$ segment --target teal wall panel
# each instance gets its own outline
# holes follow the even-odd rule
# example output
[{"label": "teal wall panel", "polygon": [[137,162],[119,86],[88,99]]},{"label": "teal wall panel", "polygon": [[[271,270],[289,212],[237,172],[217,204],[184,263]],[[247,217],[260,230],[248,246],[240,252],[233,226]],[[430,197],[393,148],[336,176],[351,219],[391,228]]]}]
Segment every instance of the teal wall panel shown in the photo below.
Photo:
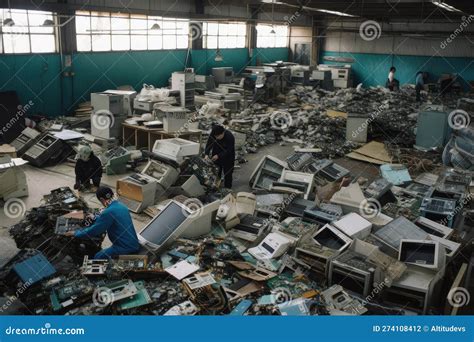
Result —
[{"label": "teal wall panel", "polygon": [[34,104],[31,109],[31,113],[39,113],[45,115],[57,115],[60,111],[61,104],[60,99],[61,89],[60,58],[58,54],[35,54],[33,55],[4,55],[0,56],[0,91],[4,91],[13,90],[17,91],[21,103],[25,104],[32,100]]},{"label": "teal wall panel", "polygon": [[[417,71],[426,71],[429,75],[429,82],[436,82],[441,74],[450,73],[458,73],[464,81],[469,81],[474,80],[474,62],[472,58],[456,57],[411,56],[404,55],[375,54],[332,52],[334,51],[323,51],[321,58],[328,56],[341,56],[354,58],[355,61],[351,64],[355,79],[355,84],[361,83],[365,86],[370,86],[385,85],[388,76],[389,70],[392,65],[397,68],[396,77],[401,84],[408,83],[414,83]],[[343,63],[334,63],[321,59],[320,63],[329,64],[345,64]],[[467,83],[463,84],[467,87]]]},{"label": "teal wall panel", "polygon": [[[22,102],[25,103],[32,99],[35,104],[31,112],[52,116],[57,116],[72,111],[79,103],[90,99],[90,93],[116,87],[122,85],[130,85],[139,90],[143,83],[152,84],[158,87],[167,86],[169,77],[173,71],[184,70],[187,50],[168,50],[164,51],[103,52],[85,53],[76,53],[72,55],[72,66],[61,71],[60,54],[8,55],[0,55],[0,91],[13,90],[17,91]],[[210,74],[212,67],[227,66],[232,66],[237,74],[247,66],[278,60],[288,60],[289,49],[285,48],[254,49],[252,58],[249,57],[248,48],[222,49],[223,62],[214,62],[215,50],[192,50],[188,60],[187,67],[194,67],[197,74]],[[64,71],[64,77],[60,76]]]}]

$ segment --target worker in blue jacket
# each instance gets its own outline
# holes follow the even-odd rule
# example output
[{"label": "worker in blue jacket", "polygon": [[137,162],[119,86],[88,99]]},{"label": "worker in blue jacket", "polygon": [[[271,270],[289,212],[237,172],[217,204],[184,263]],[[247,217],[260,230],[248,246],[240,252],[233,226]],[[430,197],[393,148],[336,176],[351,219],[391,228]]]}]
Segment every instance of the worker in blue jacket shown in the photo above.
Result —
[{"label": "worker in blue jacket", "polygon": [[108,187],[99,187],[95,194],[105,208],[92,225],[88,228],[72,232],[68,235],[78,238],[83,238],[89,236],[94,237],[107,232],[108,236],[112,243],[111,247],[102,250],[93,257],[96,259],[108,259],[119,255],[136,254],[140,248],[137,235],[133,225],[132,219],[127,207],[118,201],[114,199],[114,192]]}]

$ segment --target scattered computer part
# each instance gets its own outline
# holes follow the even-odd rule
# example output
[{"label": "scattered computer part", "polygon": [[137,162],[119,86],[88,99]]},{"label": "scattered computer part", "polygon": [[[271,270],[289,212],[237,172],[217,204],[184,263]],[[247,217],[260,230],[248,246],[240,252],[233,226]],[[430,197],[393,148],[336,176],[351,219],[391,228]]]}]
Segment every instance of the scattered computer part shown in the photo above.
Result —
[{"label": "scattered computer part", "polygon": [[82,304],[86,302],[92,298],[92,294],[94,290],[94,286],[88,279],[84,278],[77,279],[77,278],[66,282],[54,287],[51,291],[50,295],[51,305],[54,312],[57,312],[63,310],[69,310]]},{"label": "scattered computer part", "polygon": [[203,185],[201,185],[200,181],[196,175],[192,174],[191,176],[187,177],[185,181],[180,185],[179,186],[181,190],[181,191],[185,196],[192,197],[199,197],[205,195],[206,191],[206,190]]},{"label": "scattered computer part", "polygon": [[41,133],[32,128],[26,127],[16,139],[10,143],[11,146],[15,148],[17,156],[20,157],[39,139]]},{"label": "scattered computer part", "polygon": [[216,219],[224,225],[224,228],[228,230],[236,226],[240,222],[239,217],[237,213],[236,200],[232,194],[228,194],[221,200],[220,205],[217,212]]},{"label": "scattered computer part", "polygon": [[361,315],[367,312],[367,309],[363,306],[361,302],[356,299],[352,297],[346,292],[342,286],[338,285],[334,285],[322,292],[321,294],[328,307],[330,315]]},{"label": "scattered computer part", "polygon": [[288,164],[274,157],[268,155],[263,157],[252,174],[250,178],[249,184],[252,189],[259,189],[270,190],[272,184],[280,179],[284,169],[288,168]]},{"label": "scattered computer part", "polygon": [[278,233],[269,233],[265,238],[258,246],[248,249],[248,252],[257,259],[267,259],[278,258],[287,251],[294,241],[283,235]]},{"label": "scattered computer part", "polygon": [[401,216],[393,220],[383,227],[374,232],[373,236],[383,243],[384,247],[383,246],[382,251],[388,254],[393,257],[398,257],[398,254],[400,246],[400,242],[402,239],[425,240],[429,238],[427,233],[423,230],[404,217]]},{"label": "scattered computer part", "polygon": [[355,213],[349,213],[338,220],[333,222],[332,225],[337,228],[352,239],[363,239],[370,235],[372,227],[372,223],[367,220],[361,216]]},{"label": "scattered computer part", "polygon": [[65,145],[60,139],[48,134],[42,136],[42,137],[24,153],[23,158],[28,161],[33,165],[39,167],[44,165],[51,160],[56,159],[62,154]]},{"label": "scattered computer part", "polygon": [[431,235],[434,235],[440,238],[449,239],[452,235],[454,231],[454,230],[448,227],[425,217],[419,216],[414,222],[414,224],[423,230],[427,233]]},{"label": "scattered computer part", "polygon": [[415,240],[403,239],[400,241],[399,260],[408,264],[412,264],[436,270],[440,270],[445,267],[446,261],[446,255],[444,246],[439,243],[439,242],[431,240]]},{"label": "scattered computer part", "polygon": [[371,292],[375,283],[376,273],[380,273],[380,271],[375,263],[368,261],[366,255],[358,253],[355,250],[349,249],[333,259],[330,262],[328,273],[328,285],[338,284],[349,290],[359,294],[362,296],[367,297]]},{"label": "scattered computer part", "polygon": [[165,194],[168,189],[175,183],[178,178],[179,174],[178,170],[172,166],[155,160],[150,160],[144,168],[141,173],[156,179],[157,183],[156,194],[155,198],[158,199]]},{"label": "scattered computer part", "polygon": [[280,178],[278,181],[274,181],[270,187],[271,192],[272,191],[288,192],[290,193],[294,192],[302,195],[305,199],[309,199],[313,191],[314,187],[314,176],[313,174],[294,171],[288,170],[283,170]]},{"label": "scattered computer part", "polygon": [[109,259],[91,259],[86,255],[85,257],[84,255],[84,260],[81,269],[81,274],[87,276],[91,276],[104,275],[106,272],[109,263]]},{"label": "scattered computer part", "polygon": [[126,205],[132,212],[139,213],[148,207],[154,204],[156,195],[157,181],[156,179],[147,175],[136,173],[118,180],[116,187],[119,201]]},{"label": "scattered computer part", "polygon": [[249,215],[253,215],[255,211],[256,205],[256,197],[254,194],[247,192],[238,192],[236,195],[236,210],[238,215],[248,214]]},{"label": "scattered computer part", "polygon": [[133,296],[137,294],[138,290],[135,284],[132,280],[126,279],[115,281],[116,282],[109,283],[97,288],[94,292],[94,299],[101,305],[109,305],[111,304]]},{"label": "scattered computer part", "polygon": [[326,224],[311,237],[311,238],[315,244],[322,246],[341,252],[347,248],[351,243],[352,239],[347,236],[336,228],[329,224]]},{"label": "scattered computer part", "polygon": [[254,241],[261,237],[268,227],[268,220],[251,215],[247,214],[239,215],[239,223],[230,230],[231,235],[240,239],[248,241]]},{"label": "scattered computer part", "polygon": [[229,315],[234,316],[242,316],[246,314],[253,304],[253,301],[252,301],[248,299],[244,299],[240,301],[238,305],[234,307],[234,308],[230,313]]},{"label": "scattered computer part", "polygon": [[441,198],[427,198],[429,197],[423,199],[420,208],[420,214],[424,217],[437,222],[443,222],[447,226],[451,228],[454,226],[456,216],[457,204],[456,200],[445,199]]},{"label": "scattered computer part", "polygon": [[379,178],[374,181],[364,190],[364,194],[366,198],[372,198],[376,200],[383,206],[388,203],[396,202],[397,200],[391,189],[393,185],[383,178]]},{"label": "scattered computer part", "polygon": [[83,219],[61,216],[56,219],[55,234],[61,235],[65,235],[70,232],[74,232],[79,230],[84,229],[84,221]]},{"label": "scattered computer part", "polygon": [[223,288],[218,284],[210,272],[195,273],[194,275],[183,280],[184,289],[190,294],[190,299],[200,307],[207,310],[221,310],[227,307],[228,302],[226,293],[225,293]]},{"label": "scattered computer part", "polygon": [[313,159],[314,159],[312,154],[307,152],[305,153],[295,153],[289,156],[286,160],[287,163],[289,168],[294,171],[300,171],[313,161]]},{"label": "scattered computer part", "polygon": [[277,232],[285,236],[294,241],[298,241],[304,236],[308,234],[313,233],[318,230],[318,225],[304,221],[304,220],[298,217],[289,217],[278,224],[274,224],[272,230],[273,232]]},{"label": "scattered computer part", "polygon": [[340,205],[342,207],[345,214],[352,212],[360,212],[361,206],[365,203],[366,199],[358,183],[351,183],[349,186],[341,188],[338,192],[334,193],[334,194],[330,200],[331,203]]},{"label": "scattered computer part", "polygon": [[303,217],[306,210],[313,208],[314,208],[316,202],[305,199],[298,197],[296,197],[288,203],[284,209],[285,214],[286,216]]},{"label": "scattered computer part", "polygon": [[152,152],[164,158],[169,159],[179,164],[183,163],[185,158],[198,155],[200,150],[200,146],[199,143],[179,138],[168,139],[156,140],[153,147]]},{"label": "scattered computer part", "polygon": [[30,286],[56,273],[56,270],[53,266],[41,252],[13,265],[13,270],[23,283]]},{"label": "scattered computer part", "polygon": [[384,302],[406,309],[413,310],[422,314],[427,314],[430,306],[434,303],[438,285],[442,276],[441,272],[415,265],[408,265],[406,270],[400,278],[394,281],[391,287],[383,289],[382,296]]},{"label": "scattered computer part", "polygon": [[321,225],[322,226],[328,223],[338,220],[343,214],[342,207],[338,205],[334,204],[326,203],[322,203],[318,206],[304,210],[303,215],[303,220]]},{"label": "scattered computer part", "polygon": [[124,174],[127,170],[127,164],[131,159],[132,153],[128,150],[123,147],[119,146],[108,150],[99,156],[99,158],[105,167],[106,174],[109,175]]},{"label": "scattered computer part", "polygon": [[162,315],[166,316],[191,316],[195,315],[199,312],[199,308],[190,301],[189,300],[184,302],[183,302],[172,307]]},{"label": "scattered computer part", "polygon": [[145,281],[138,281],[133,283],[137,289],[137,293],[130,297],[126,298],[122,300],[118,304],[118,309],[123,311],[124,310],[129,310],[148,305],[153,302],[148,291],[145,286]]},{"label": "scattered computer part", "polygon": [[190,199],[184,202],[184,204],[187,205],[191,212],[187,219],[188,228],[182,232],[181,236],[184,238],[193,239],[203,236],[210,233],[212,227],[212,223],[221,204],[218,200],[210,203],[204,204],[196,199]]}]

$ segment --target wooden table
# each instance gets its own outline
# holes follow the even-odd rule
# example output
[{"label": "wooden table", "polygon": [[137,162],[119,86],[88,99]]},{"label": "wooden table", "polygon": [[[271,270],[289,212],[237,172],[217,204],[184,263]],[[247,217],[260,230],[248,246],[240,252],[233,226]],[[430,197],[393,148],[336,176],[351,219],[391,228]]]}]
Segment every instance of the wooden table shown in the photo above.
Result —
[{"label": "wooden table", "polygon": [[180,138],[192,141],[199,142],[200,147],[202,143],[202,130],[185,130],[178,132],[167,132],[160,128],[149,128],[142,126],[124,123],[122,124],[123,134],[123,146],[135,146],[136,149],[141,149],[145,148],[151,151],[156,140],[159,140],[173,138]]}]

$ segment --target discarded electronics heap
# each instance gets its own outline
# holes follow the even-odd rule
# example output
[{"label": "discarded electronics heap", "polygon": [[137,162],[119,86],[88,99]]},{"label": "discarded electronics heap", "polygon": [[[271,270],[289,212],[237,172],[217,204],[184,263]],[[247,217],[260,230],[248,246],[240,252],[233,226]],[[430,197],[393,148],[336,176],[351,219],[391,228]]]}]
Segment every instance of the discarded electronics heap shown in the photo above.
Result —
[{"label": "discarded electronics heap", "polygon": [[[335,92],[299,86],[273,100],[272,105],[255,103],[234,116],[228,125],[240,142],[237,162],[245,162],[245,154],[256,152],[259,147],[277,142],[299,145],[300,149],[283,161],[268,154],[262,158],[248,179],[252,192],[236,192],[219,189],[217,171],[214,163],[200,157],[200,143],[177,138],[156,140],[152,148],[137,159],[125,148],[113,146],[100,156],[107,175],[123,174],[139,159],[147,161],[145,165],[118,179],[116,185],[117,198],[135,214],[144,213],[152,218],[137,234],[142,248],[138,255],[123,255],[113,260],[97,260],[92,258],[100,249],[104,238],[77,239],[64,234],[89,226],[98,214],[68,188],[55,189],[44,198],[44,204],[31,210],[9,231],[20,251],[0,269],[0,285],[5,297],[15,298],[15,304],[6,309],[9,314],[48,314],[87,315],[91,314],[206,315],[318,315],[451,314],[457,308],[452,291],[468,286],[474,264],[472,245],[468,233],[474,224],[472,202],[472,172],[443,168],[437,173],[411,174],[406,165],[382,163],[379,178],[365,182],[333,159],[351,152],[369,135],[374,138],[389,134],[397,139],[391,143],[411,148],[415,141],[416,116],[410,115],[418,110],[409,89],[391,93],[381,88],[365,89],[343,89]],[[54,137],[44,134],[36,146],[30,140],[39,139],[26,130],[18,143],[37,147],[26,149],[25,158],[38,167],[47,160],[61,157]],[[367,132],[349,130],[349,126],[361,119],[370,123]],[[217,117],[199,117],[200,127],[206,129]],[[361,117],[343,112],[371,112],[371,116]]]},{"label": "discarded electronics heap", "polygon": [[[99,250],[103,238],[81,240],[64,236],[65,232],[76,230],[93,223],[95,213],[68,188],[55,189],[44,198],[44,205],[30,210],[22,221],[10,228],[10,232],[20,250],[1,270],[2,290],[9,296],[16,296],[18,302],[9,313],[86,315],[91,314],[214,315],[299,315],[443,314],[448,291],[473,250],[464,239],[467,227],[464,212],[470,210],[471,175],[446,169],[430,186],[425,184],[430,174],[396,187],[383,176],[362,188],[357,181],[335,188],[329,202],[319,201],[318,190],[321,184],[337,184],[351,176],[349,171],[331,161],[303,154],[291,155],[286,162],[270,156],[263,157],[249,180],[254,192],[224,193],[213,187],[216,178],[211,167],[206,169],[207,162],[188,150],[192,157],[183,159],[173,172],[170,164],[151,160],[142,172],[122,181],[124,189],[118,187],[119,200],[128,194],[127,182],[135,182],[142,197],[163,198],[163,188],[176,193],[175,197],[161,201],[150,214],[153,218],[138,234],[142,249],[138,255],[123,255],[113,260],[96,260],[91,257]],[[409,208],[414,218],[387,215],[385,208]],[[131,209],[141,207],[140,200],[124,200]]]}]

